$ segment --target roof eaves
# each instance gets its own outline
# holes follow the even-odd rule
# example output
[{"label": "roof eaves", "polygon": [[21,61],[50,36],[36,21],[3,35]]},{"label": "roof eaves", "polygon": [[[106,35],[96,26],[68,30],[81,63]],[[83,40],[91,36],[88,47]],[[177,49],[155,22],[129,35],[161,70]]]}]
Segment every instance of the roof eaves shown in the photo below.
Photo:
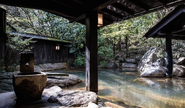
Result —
[{"label": "roof eaves", "polygon": [[45,40],[52,41],[61,42],[68,43],[72,43],[72,42],[64,40],[60,40],[59,38],[55,38],[40,36],[32,34],[28,34],[15,32],[9,32],[9,34],[23,36],[21,37],[26,37],[36,39]]},{"label": "roof eaves", "polygon": [[157,23],[155,24],[157,25],[155,25],[148,30],[143,37],[147,37],[146,38],[157,36],[155,34],[159,32],[160,32],[161,29],[170,22],[174,19],[179,15],[184,12],[185,12],[185,5],[181,5],[179,6],[178,6],[171,12],[163,18]]}]

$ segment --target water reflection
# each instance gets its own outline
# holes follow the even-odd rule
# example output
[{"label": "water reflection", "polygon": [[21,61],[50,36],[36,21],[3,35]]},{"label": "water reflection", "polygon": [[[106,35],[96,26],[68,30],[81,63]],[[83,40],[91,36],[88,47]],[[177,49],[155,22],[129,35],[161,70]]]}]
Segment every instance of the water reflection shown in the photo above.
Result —
[{"label": "water reflection", "polygon": [[[171,78],[173,79],[165,78],[143,78],[139,77],[139,73],[137,72],[127,72],[120,70],[114,70],[109,69],[105,70],[100,70],[98,73],[99,85],[99,89],[98,94],[100,99],[111,101],[118,104],[123,103],[127,104],[131,106],[137,106],[147,108],[184,108],[185,104],[185,79],[183,78]],[[81,79],[85,79],[85,73],[83,72],[72,72],[73,74],[78,75]],[[84,83],[80,84],[77,88],[82,89],[82,87],[86,87]]]}]

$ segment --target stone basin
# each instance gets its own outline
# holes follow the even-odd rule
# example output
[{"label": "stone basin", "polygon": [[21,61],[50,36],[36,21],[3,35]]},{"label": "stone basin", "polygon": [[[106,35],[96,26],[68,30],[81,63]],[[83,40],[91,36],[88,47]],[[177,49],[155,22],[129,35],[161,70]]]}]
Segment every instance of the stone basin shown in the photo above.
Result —
[{"label": "stone basin", "polygon": [[13,76],[13,83],[14,91],[17,97],[17,102],[26,102],[40,100],[42,95],[42,93],[46,85],[47,79],[47,75],[45,73],[41,72],[30,72],[24,73],[20,72],[22,73],[14,73]]}]

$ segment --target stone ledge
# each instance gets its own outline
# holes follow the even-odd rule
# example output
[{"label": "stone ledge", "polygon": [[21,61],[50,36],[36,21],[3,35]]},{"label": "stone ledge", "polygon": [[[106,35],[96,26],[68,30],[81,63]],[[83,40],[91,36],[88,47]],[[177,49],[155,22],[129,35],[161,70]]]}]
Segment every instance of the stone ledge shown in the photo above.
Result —
[{"label": "stone ledge", "polygon": [[[96,93],[88,91],[84,91],[70,90],[62,91],[62,89],[61,88],[57,86],[53,86],[53,87],[46,89],[45,88],[42,95],[42,99],[40,100],[28,103],[22,104],[19,108],[54,108],[78,108],[76,107],[83,108],[90,108],[92,107],[87,107],[89,102],[96,103],[98,97],[97,97]],[[14,92],[6,92],[8,93],[4,93],[0,94],[0,108],[14,108],[16,104],[16,96]],[[48,100],[50,97],[51,96],[55,97],[58,101],[59,102],[53,103],[49,103]]]},{"label": "stone ledge", "polygon": [[[34,72],[41,72],[55,70],[66,69],[67,68],[67,64],[65,63],[44,63],[46,64],[42,64],[34,65]],[[18,65],[17,64],[15,72],[16,71],[20,71],[20,65]]]}]

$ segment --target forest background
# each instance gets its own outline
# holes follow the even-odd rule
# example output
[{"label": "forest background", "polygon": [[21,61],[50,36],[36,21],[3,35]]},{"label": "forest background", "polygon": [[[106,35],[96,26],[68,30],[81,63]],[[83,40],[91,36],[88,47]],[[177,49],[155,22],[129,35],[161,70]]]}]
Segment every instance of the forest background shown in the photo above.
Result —
[{"label": "forest background", "polygon": [[[157,38],[155,39],[151,38],[147,39],[142,37],[150,27],[155,24],[172,10],[173,10],[173,6],[172,8],[165,9],[138,17],[124,21],[116,22],[112,24],[98,29],[98,62],[99,66],[103,67],[107,65],[112,59],[116,59],[117,53],[121,53],[127,55],[119,62],[124,62],[128,58],[132,58],[138,54],[143,55],[149,48],[153,46],[157,46],[158,50],[157,57],[160,58],[165,58],[166,54],[165,53],[165,39]],[[85,45],[85,40],[86,30],[85,25],[75,22],[71,23],[66,19],[56,15],[40,10],[31,9],[18,7],[8,6],[1,5],[0,7],[5,9],[7,12],[7,34],[11,34],[12,30],[21,33],[28,33],[55,38],[59,38],[61,41],[64,40],[70,41],[73,43],[65,47],[70,47],[69,52],[75,54],[75,60],[72,65],[77,67],[81,67],[85,66],[85,53],[83,49]],[[7,44],[8,48],[12,50],[14,53],[18,53],[22,51],[29,51],[33,47],[27,47],[30,43],[34,43],[31,38],[23,40],[20,36],[13,36],[8,35],[9,38]],[[174,59],[178,59],[180,57],[185,56],[185,47],[184,45],[185,41],[181,40],[172,40],[173,55]],[[4,62],[2,59],[0,62]],[[12,59],[12,57],[9,58]]]}]

